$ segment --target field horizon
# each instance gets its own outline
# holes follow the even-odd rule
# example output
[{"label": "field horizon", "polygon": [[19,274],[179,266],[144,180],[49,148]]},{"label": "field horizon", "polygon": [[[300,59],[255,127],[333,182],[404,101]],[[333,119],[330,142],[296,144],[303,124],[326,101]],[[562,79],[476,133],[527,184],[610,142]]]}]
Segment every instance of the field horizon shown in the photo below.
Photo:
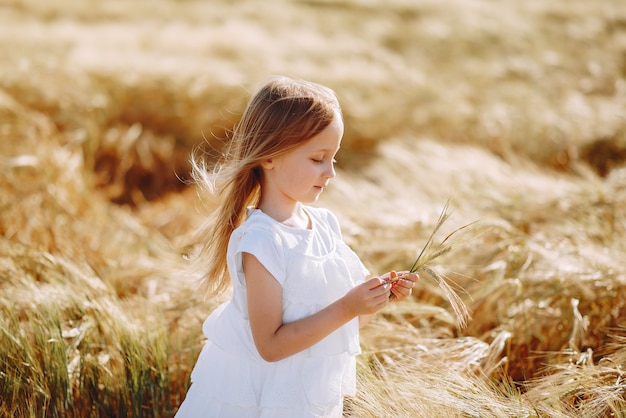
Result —
[{"label": "field horizon", "polygon": [[425,270],[411,300],[391,305],[362,331],[357,396],[348,403],[353,417],[511,416],[538,417],[625,417],[626,305],[626,10],[619,1],[466,1],[274,0],[260,6],[251,0],[214,2],[162,0],[107,0],[92,4],[74,0],[0,0],[0,417],[67,416],[172,417],[189,386],[189,375],[203,343],[201,323],[223,299],[206,299],[185,272],[194,231],[215,207],[216,199],[189,182],[189,155],[199,146],[218,154],[253,90],[270,75],[283,74],[325,84],[336,91],[344,112],[345,130],[335,178],[316,204],[331,209],[341,221],[344,237],[374,275],[409,268],[433,230],[444,205],[450,202],[450,216],[434,239],[437,244],[455,229],[476,221],[430,268],[453,287],[472,315],[462,328],[444,291]]}]

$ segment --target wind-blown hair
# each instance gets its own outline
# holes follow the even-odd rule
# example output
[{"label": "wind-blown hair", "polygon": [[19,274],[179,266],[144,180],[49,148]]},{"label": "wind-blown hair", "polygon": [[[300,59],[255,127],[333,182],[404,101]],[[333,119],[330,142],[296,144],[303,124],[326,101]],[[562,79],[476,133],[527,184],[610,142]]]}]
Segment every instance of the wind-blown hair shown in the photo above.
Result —
[{"label": "wind-blown hair", "polygon": [[248,206],[256,206],[260,199],[262,174],[261,163],[291,151],[320,133],[331,124],[335,117],[341,117],[340,105],[334,92],[327,87],[307,81],[280,76],[271,78],[251,98],[239,122],[232,131],[232,137],[218,161],[212,165],[194,153],[191,159],[193,180],[220,197],[217,208],[198,231],[196,237],[200,244],[193,256],[193,270],[208,296],[216,296],[226,290],[230,283],[226,260],[228,244],[231,233],[245,221]]}]

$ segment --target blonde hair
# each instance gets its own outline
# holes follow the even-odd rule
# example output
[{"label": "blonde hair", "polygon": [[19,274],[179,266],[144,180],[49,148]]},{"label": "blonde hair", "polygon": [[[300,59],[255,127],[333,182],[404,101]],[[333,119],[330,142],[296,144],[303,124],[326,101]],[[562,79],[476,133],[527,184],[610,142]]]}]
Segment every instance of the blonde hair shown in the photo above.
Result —
[{"label": "blonde hair", "polygon": [[251,98],[239,122],[232,131],[232,137],[220,159],[211,166],[196,154],[191,155],[192,176],[195,181],[220,197],[218,207],[198,231],[196,237],[201,242],[193,258],[193,268],[208,296],[216,296],[226,290],[230,283],[226,259],[229,240],[232,233],[246,218],[247,207],[257,205],[260,197],[262,176],[261,163],[266,160],[277,157],[292,150],[323,131],[337,117],[341,117],[341,110],[335,93],[327,87],[307,81],[280,76],[269,79]]}]

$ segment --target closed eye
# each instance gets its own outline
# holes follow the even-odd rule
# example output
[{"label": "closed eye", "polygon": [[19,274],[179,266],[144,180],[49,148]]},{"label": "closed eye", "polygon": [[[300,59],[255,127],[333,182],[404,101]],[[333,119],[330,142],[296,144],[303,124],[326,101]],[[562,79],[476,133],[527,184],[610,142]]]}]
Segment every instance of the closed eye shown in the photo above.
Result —
[{"label": "closed eye", "polygon": [[[319,158],[311,158],[311,161],[315,164],[322,164],[325,162],[325,158],[317,159]],[[336,162],[338,161],[334,158],[331,159],[332,164],[338,163]]]}]

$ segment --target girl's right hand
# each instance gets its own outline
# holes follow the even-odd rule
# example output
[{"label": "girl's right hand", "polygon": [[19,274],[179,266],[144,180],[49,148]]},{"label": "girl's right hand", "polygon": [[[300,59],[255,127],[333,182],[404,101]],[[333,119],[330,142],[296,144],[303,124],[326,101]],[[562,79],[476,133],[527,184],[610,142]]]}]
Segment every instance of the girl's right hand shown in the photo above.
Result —
[{"label": "girl's right hand", "polygon": [[373,314],[386,306],[389,301],[391,285],[388,281],[378,277],[374,277],[361,284],[354,287],[344,296],[344,301],[346,305],[355,316]]}]

